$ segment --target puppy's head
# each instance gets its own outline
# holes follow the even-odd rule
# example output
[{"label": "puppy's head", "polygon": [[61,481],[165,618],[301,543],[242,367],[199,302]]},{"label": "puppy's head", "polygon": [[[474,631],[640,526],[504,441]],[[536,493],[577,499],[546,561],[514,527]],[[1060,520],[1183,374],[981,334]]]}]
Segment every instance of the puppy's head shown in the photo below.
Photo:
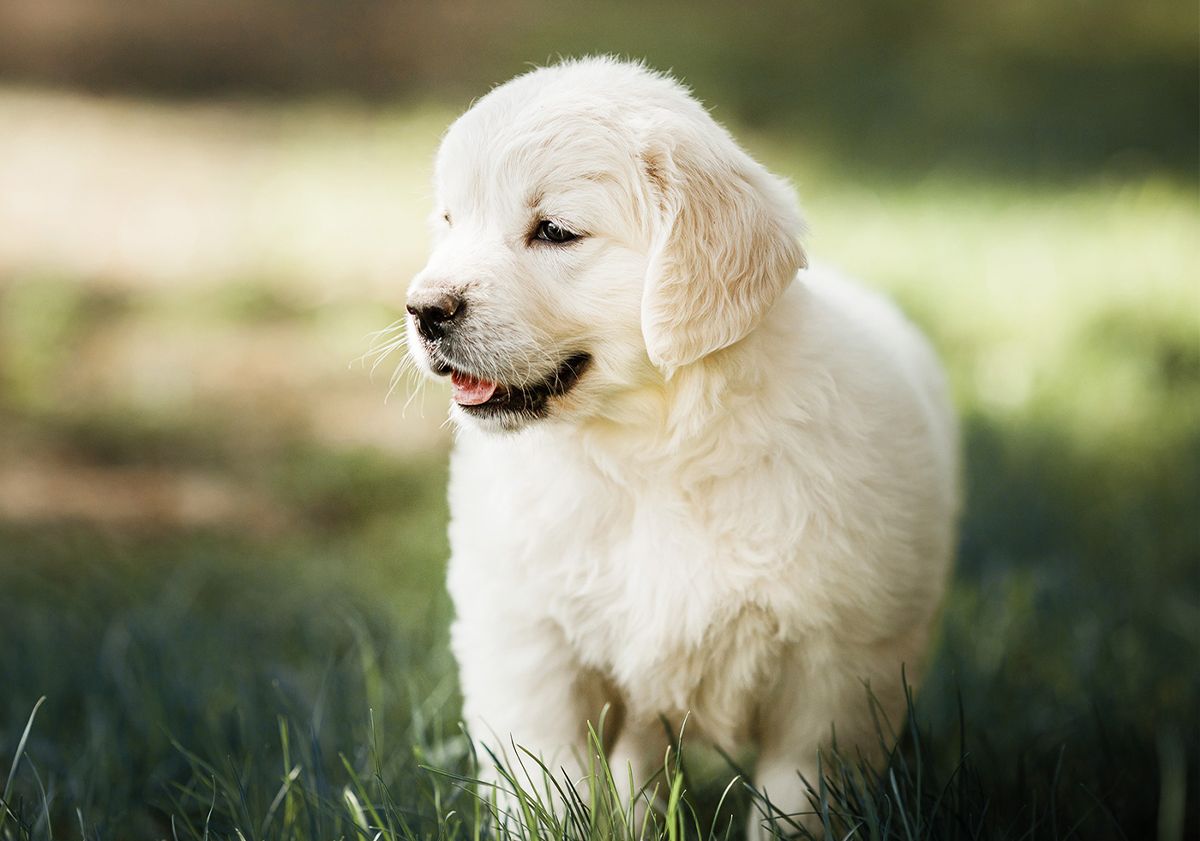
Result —
[{"label": "puppy's head", "polygon": [[536,70],[491,91],[452,125],[442,142],[436,165],[437,204],[432,219],[436,247],[426,267],[413,279],[408,298],[410,353],[429,374],[451,377],[454,418],[492,430],[514,430],[543,419],[578,420],[606,413],[627,392],[662,382],[664,377],[742,339],[751,332],[805,262],[798,240],[801,222],[791,189],[752,160],[678,83],[638,66],[607,59],[589,59]]}]

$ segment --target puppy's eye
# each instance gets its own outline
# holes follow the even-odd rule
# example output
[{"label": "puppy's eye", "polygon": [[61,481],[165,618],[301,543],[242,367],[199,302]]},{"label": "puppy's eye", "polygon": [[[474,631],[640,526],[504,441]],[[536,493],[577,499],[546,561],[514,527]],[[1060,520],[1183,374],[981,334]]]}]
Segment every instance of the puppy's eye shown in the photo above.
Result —
[{"label": "puppy's eye", "polygon": [[558,224],[550,220],[542,220],[537,226],[535,234],[535,239],[555,244],[560,244],[570,242],[579,238],[579,235],[572,232]]},{"label": "puppy's eye", "polygon": [[444,221],[449,225],[453,224],[452,223],[451,216],[449,212],[444,212],[443,217]]}]

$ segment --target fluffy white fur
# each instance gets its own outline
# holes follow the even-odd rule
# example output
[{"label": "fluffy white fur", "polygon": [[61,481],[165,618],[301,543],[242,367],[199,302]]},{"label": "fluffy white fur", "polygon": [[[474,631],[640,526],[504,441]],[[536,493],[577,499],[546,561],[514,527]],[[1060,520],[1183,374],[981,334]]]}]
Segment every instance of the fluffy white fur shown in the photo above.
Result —
[{"label": "fluffy white fur", "polygon": [[[919,680],[952,560],[958,504],[956,428],[940,366],[925,339],[884,298],[825,270],[808,269],[798,239],[803,227],[791,187],[751,159],[680,84],[641,66],[598,57],[535,70],[494,89],[450,127],[436,166],[435,251],[409,293],[453,292],[468,301],[450,362],[477,377],[518,385],[544,378],[567,353],[587,351],[593,360],[572,390],[551,400],[544,418],[477,417],[454,405],[459,432],[452,460],[449,588],[457,611],[451,638],[460,667],[466,724],[476,741],[502,752],[514,741],[578,776],[587,726],[611,703],[612,762],[643,780],[661,767],[666,741],[660,717],[729,750],[757,748],[756,783],[786,813],[809,809],[798,772],[815,782],[817,754],[835,728],[842,751],[878,748],[865,683],[896,726],[903,724],[902,665],[911,684]],[[529,230],[547,218],[585,236],[564,247],[529,241]],[[427,371],[435,351],[410,330],[410,352]]]}]

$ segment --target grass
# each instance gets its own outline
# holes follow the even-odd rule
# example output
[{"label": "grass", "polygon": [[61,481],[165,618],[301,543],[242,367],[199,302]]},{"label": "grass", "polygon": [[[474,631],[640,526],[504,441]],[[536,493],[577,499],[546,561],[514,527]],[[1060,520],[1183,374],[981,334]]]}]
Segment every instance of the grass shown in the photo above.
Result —
[{"label": "grass", "polygon": [[[55,207],[53,170],[34,153],[56,138],[56,166],[85,170],[77,216],[0,217],[21,239],[0,252],[0,839],[476,839],[489,836],[487,795],[464,783],[475,773],[446,642],[444,460],[447,443],[437,390],[384,405],[387,382],[349,364],[365,350],[367,333],[393,320],[395,285],[418,267],[427,160],[441,116],[316,107],[257,111],[0,93],[0,110],[23,114],[24,135],[0,138],[0,191],[42,185]],[[762,158],[797,181],[814,227],[810,252],[885,286],[934,338],[947,362],[964,423],[969,501],[936,663],[911,711],[906,734],[882,776],[832,755],[813,795],[831,837],[886,839],[1184,839],[1200,831],[1200,610],[1200,314],[1195,187],[1167,177],[1049,184],[996,182],[953,170],[896,182],[855,181],[848,163],[798,156],[780,136],[748,137]],[[734,777],[746,757],[719,757],[689,743],[686,733],[656,782],[668,813],[652,817],[656,838],[739,838],[756,795]],[[626,838],[629,785],[618,769],[597,768],[602,783],[582,795],[514,749],[506,785],[524,792],[527,824],[510,823],[504,837]],[[205,226],[213,250],[187,263],[188,241],[132,239],[116,254],[95,250],[120,232],[101,207],[149,223],[188,159],[200,188],[192,221]],[[394,206],[404,237],[377,220],[351,236],[355,214]],[[238,160],[265,160],[262,180],[244,181]],[[72,139],[51,131],[60,114],[82,127]],[[367,176],[386,171],[386,191]]]}]

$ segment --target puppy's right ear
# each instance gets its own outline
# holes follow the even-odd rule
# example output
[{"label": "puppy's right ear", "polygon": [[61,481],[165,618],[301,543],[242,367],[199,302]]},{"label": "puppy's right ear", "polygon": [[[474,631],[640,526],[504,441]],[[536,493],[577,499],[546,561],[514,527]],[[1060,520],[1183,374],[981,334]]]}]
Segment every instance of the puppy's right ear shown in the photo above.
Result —
[{"label": "puppy's right ear", "polygon": [[714,123],[647,144],[640,160],[662,218],[645,281],[641,315],[643,335],[651,362],[668,373],[738,341],[754,329],[806,261],[799,239],[803,224],[791,185],[772,175],[738,147],[721,127]]}]

